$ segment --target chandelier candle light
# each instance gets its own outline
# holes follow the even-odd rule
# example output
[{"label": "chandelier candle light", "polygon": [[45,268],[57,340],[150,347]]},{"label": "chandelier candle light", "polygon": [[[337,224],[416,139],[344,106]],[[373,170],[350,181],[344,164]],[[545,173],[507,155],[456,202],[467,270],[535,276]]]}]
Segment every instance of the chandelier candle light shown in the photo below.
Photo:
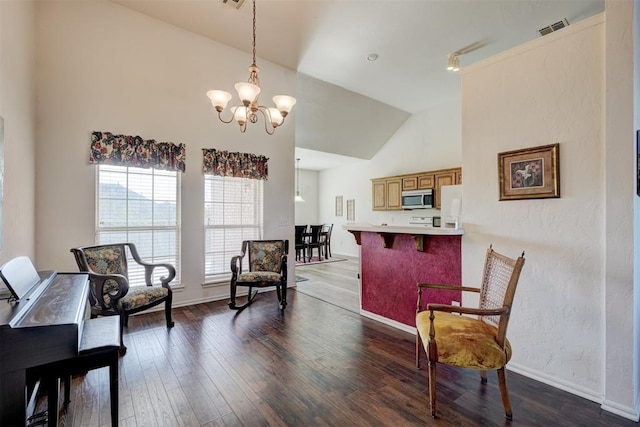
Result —
[{"label": "chandelier candle light", "polygon": [[257,123],[258,119],[258,112],[260,112],[265,122],[265,130],[270,136],[274,133],[276,128],[282,124],[296,102],[296,98],[285,95],[277,95],[272,98],[277,107],[267,107],[258,104],[258,96],[261,90],[260,85],[260,81],[258,77],[259,69],[256,64],[256,1],[253,0],[253,63],[249,68],[250,74],[247,82],[239,82],[235,84],[235,88],[243,105],[232,106],[232,117],[228,120],[222,119],[222,112],[226,107],[232,96],[229,92],[218,90],[211,90],[206,93],[218,114],[219,119],[224,123],[230,123],[235,119],[239,125],[242,133],[246,131],[247,122]]}]

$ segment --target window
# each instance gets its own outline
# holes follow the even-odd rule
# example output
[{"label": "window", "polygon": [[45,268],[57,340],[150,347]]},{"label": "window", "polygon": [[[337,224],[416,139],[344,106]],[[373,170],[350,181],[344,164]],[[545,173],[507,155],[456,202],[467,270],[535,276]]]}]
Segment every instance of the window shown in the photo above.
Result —
[{"label": "window", "polygon": [[233,256],[239,254],[243,240],[256,239],[261,239],[263,231],[263,180],[243,178],[217,176],[205,173],[204,178],[205,271],[205,280],[212,280],[221,279],[230,273],[230,261]]},{"label": "window", "polygon": [[[173,283],[180,283],[180,172],[101,164],[97,166],[96,240],[97,244],[128,242],[134,243],[142,259],[147,262],[172,264],[176,269],[176,277]],[[129,280],[132,285],[144,285],[144,269],[131,260],[128,264],[129,270]],[[162,269],[157,269],[158,276],[166,272]],[[155,283],[160,277],[152,277]]]}]

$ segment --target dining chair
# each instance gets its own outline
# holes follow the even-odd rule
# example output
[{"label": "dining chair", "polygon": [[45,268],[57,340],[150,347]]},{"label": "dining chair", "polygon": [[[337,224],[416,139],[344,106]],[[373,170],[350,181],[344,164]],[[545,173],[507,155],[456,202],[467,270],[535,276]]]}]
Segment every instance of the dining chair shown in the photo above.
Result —
[{"label": "dining chair", "polygon": [[306,244],[308,249],[309,261],[311,261],[313,254],[313,249],[316,248],[318,252],[318,260],[322,260],[323,252],[324,242],[321,235],[323,227],[322,225],[310,225],[310,231],[309,236]]},{"label": "dining chair", "polygon": [[322,233],[322,237],[324,245],[325,260],[332,256],[331,251],[331,236],[333,225],[334,224],[325,224],[327,223],[323,224]]},{"label": "dining chair", "polygon": [[295,225],[295,241],[296,261],[300,260],[301,254],[303,262],[307,263],[306,256],[306,252],[307,246],[306,241],[307,225]]}]

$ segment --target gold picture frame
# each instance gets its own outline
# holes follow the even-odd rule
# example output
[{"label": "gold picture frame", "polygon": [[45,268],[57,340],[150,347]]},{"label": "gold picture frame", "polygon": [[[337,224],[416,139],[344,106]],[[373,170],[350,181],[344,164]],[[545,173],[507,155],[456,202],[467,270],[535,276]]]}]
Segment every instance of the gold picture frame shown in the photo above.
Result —
[{"label": "gold picture frame", "polygon": [[555,144],[547,145],[498,153],[498,167],[500,192],[499,201],[508,200],[535,199],[548,198],[560,198],[559,143]]}]

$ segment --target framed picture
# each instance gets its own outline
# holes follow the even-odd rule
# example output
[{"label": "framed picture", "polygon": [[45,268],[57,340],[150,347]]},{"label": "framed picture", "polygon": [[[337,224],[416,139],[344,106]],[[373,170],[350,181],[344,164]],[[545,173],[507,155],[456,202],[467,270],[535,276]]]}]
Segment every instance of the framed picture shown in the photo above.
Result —
[{"label": "framed picture", "polygon": [[335,199],[335,216],[343,216],[343,196],[336,196]]},{"label": "framed picture", "polygon": [[498,153],[498,166],[500,193],[499,200],[537,199],[544,198],[560,198],[559,143],[549,145]]},{"label": "framed picture", "polygon": [[637,166],[636,164],[637,170],[637,181],[636,185],[637,195],[640,196],[640,130],[637,130],[636,139],[637,139],[636,144],[636,148]]},{"label": "framed picture", "polygon": [[347,221],[355,221],[355,199],[350,199],[346,201],[347,207]]}]

